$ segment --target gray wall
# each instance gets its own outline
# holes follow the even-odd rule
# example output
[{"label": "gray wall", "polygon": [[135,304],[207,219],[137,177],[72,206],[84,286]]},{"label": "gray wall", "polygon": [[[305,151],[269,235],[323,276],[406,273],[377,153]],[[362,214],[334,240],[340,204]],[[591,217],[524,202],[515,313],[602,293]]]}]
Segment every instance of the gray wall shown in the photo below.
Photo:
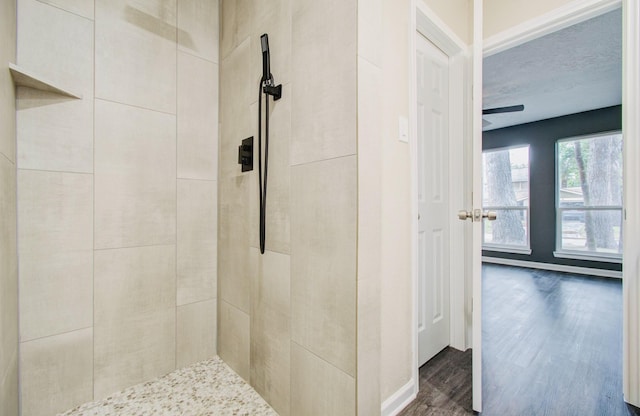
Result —
[{"label": "gray wall", "polygon": [[0,2],[0,416],[18,416],[18,299],[16,231],[16,156],[15,133],[15,104],[14,87],[8,67],[8,62],[15,62],[16,44],[16,5],[14,0]]},{"label": "gray wall", "polygon": [[91,1],[49,0],[18,0],[18,64],[50,81],[82,95],[80,100],[22,87],[17,90],[17,132],[21,398],[23,415],[50,415],[153,378],[216,354],[216,286],[218,2],[209,0]]},{"label": "gray wall", "polygon": [[[354,415],[356,410],[356,244],[357,222],[356,98],[356,1],[277,0],[272,2],[223,0],[221,4],[221,99],[218,270],[219,294],[219,355],[246,380],[282,415]],[[242,174],[237,163],[237,150],[242,138],[257,136],[258,90],[261,71],[260,36],[268,32],[271,52],[271,70],[277,83],[283,83],[283,98],[271,104],[266,253],[261,255],[258,247],[258,183],[256,170]]]},{"label": "gray wall", "polygon": [[526,144],[530,145],[530,241],[532,253],[528,255],[494,252],[483,249],[483,255],[491,257],[512,259],[546,263],[613,270],[621,270],[621,264],[557,258],[552,255],[555,248],[555,144],[558,139],[621,129],[621,106],[615,106],[506,128],[483,132],[483,150]]}]

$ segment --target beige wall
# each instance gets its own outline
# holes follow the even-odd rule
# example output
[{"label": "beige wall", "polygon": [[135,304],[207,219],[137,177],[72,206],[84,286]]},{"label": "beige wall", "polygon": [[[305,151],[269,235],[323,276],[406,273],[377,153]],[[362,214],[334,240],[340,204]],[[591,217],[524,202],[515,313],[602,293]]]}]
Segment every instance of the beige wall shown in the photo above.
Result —
[{"label": "beige wall", "polygon": [[[281,0],[272,2],[223,0],[221,6],[221,97],[219,219],[219,355],[246,380],[282,415],[355,415],[356,339],[356,218],[357,214],[356,135],[356,1],[334,0],[320,3],[312,0]],[[242,173],[236,159],[240,140],[253,135],[257,141],[258,87],[261,71],[260,36],[268,32],[271,52],[271,67],[276,83],[283,83],[283,97],[277,102],[270,101],[270,141],[265,255],[261,255],[258,246],[258,193],[257,158],[252,172]]]},{"label": "beige wall", "polygon": [[483,28],[484,38],[494,35],[526,21],[540,16],[545,14],[574,1],[575,0],[538,0],[534,1],[526,0],[484,0],[483,19]]},{"label": "beige wall", "polygon": [[17,90],[17,137],[21,379],[22,415],[49,415],[150,379],[196,361],[212,357],[216,352],[217,137],[218,1],[198,0],[107,1],[83,2],[64,0],[18,0],[18,64],[58,85],[83,95],[80,100],[22,87]]},{"label": "beige wall", "polygon": [[0,415],[18,416],[18,311],[16,227],[16,183],[15,106],[14,86],[8,68],[8,62],[15,62],[16,30],[16,5],[14,0],[7,0],[0,3]]},{"label": "beige wall", "polygon": [[[445,1],[439,0],[423,0],[426,5],[466,44],[471,44],[473,40],[473,0],[449,0]],[[484,0],[486,4],[490,0]]]}]

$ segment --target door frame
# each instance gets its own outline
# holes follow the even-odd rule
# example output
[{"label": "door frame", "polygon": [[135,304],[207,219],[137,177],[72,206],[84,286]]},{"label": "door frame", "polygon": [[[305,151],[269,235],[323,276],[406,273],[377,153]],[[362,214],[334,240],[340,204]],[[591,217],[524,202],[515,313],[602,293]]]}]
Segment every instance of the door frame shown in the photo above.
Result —
[{"label": "door frame", "polygon": [[[418,364],[418,273],[418,195],[417,191],[418,177],[417,117],[416,105],[417,95],[416,50],[416,36],[419,32],[449,57],[449,188],[465,190],[465,179],[460,173],[466,168],[464,150],[467,138],[471,132],[470,125],[471,108],[467,106],[471,97],[471,73],[469,64],[470,48],[421,0],[411,0],[411,14],[409,39],[410,43],[409,112],[410,127],[409,144],[409,154],[411,166],[411,246],[412,302],[412,372],[413,394],[417,394],[419,387]],[[465,280],[465,265],[460,260],[464,254],[465,240],[464,236],[465,228],[463,222],[455,220],[454,210],[465,205],[465,192],[449,192],[449,206],[452,210],[449,230],[450,333],[450,346],[464,351],[469,346],[467,317],[470,311]]]},{"label": "door frame", "polygon": [[637,0],[580,0],[571,2],[550,12],[530,20],[487,38],[484,42],[483,56],[487,57],[500,52],[615,9],[622,5],[623,13],[623,71],[622,128],[624,140],[623,156],[624,160],[623,172],[624,182],[624,214],[623,233],[624,237],[623,276],[623,392],[625,401],[640,407],[640,243],[630,236],[640,235],[640,218],[634,214],[640,212],[640,167],[637,162],[640,158],[640,122],[637,116],[640,112],[640,5]]}]

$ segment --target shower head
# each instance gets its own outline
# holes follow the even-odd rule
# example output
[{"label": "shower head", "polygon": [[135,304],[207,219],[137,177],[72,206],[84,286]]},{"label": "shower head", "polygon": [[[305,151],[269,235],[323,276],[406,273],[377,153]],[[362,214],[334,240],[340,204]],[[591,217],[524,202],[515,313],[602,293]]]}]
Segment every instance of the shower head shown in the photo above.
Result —
[{"label": "shower head", "polygon": [[270,68],[270,57],[268,39],[268,35],[264,33],[261,37],[261,44],[263,60],[263,69],[262,82],[266,82],[271,79]]}]

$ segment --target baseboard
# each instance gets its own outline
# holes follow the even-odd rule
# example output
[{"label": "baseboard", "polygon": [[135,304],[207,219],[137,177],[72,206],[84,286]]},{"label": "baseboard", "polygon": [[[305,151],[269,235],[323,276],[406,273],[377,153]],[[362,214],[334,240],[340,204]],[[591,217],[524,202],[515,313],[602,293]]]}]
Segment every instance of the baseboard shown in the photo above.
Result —
[{"label": "baseboard", "polygon": [[416,381],[413,378],[382,403],[381,416],[395,416],[417,397]]},{"label": "baseboard", "polygon": [[622,272],[618,271],[598,269],[582,267],[562,265],[510,259],[482,256],[482,262],[489,263],[522,267],[571,273],[596,276],[601,277],[618,278],[622,278]]}]

